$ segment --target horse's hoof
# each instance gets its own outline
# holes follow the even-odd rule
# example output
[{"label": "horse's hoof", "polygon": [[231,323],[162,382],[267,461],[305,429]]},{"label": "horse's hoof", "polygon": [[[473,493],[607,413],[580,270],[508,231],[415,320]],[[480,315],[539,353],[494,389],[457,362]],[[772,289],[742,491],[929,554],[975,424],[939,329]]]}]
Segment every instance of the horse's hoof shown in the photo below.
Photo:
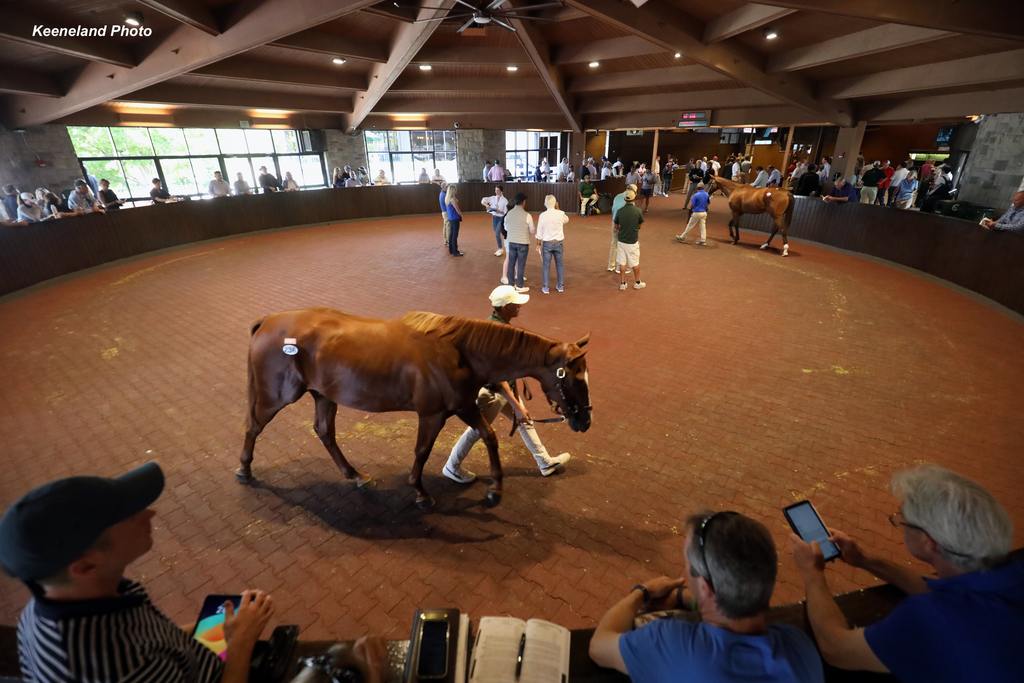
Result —
[{"label": "horse's hoof", "polygon": [[495,491],[489,491],[486,495],[484,503],[488,507],[496,507],[501,501],[502,493]]},{"label": "horse's hoof", "polygon": [[434,499],[429,496],[424,497],[418,497],[415,502],[416,506],[422,511],[429,511],[433,509],[435,504]]},{"label": "horse's hoof", "polygon": [[365,477],[361,475],[355,477],[356,489],[372,489],[377,487],[377,481],[371,477]]},{"label": "horse's hoof", "polygon": [[237,481],[243,484],[250,484],[253,480],[251,470],[244,468],[239,467],[234,473]]},{"label": "horse's hoof", "polygon": [[784,250],[782,254],[783,257],[788,257],[789,253],[788,254],[788,250]]},{"label": "horse's hoof", "polygon": [[762,250],[766,250],[769,246],[769,244],[768,243],[764,243],[759,247],[761,251]]},{"label": "horse's hoof", "polygon": [[734,245],[738,244],[738,240],[734,239],[731,239],[730,242],[733,246]]}]

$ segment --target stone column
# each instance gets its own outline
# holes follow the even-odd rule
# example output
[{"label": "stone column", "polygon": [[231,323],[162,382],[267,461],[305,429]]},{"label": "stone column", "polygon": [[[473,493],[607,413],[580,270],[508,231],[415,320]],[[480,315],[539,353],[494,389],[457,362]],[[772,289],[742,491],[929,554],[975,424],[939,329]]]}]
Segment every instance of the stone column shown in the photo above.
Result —
[{"label": "stone column", "polygon": [[860,121],[853,127],[840,128],[838,134],[834,149],[832,168],[833,174],[837,171],[847,178],[851,177],[854,171],[866,128],[866,121]]},{"label": "stone column", "polygon": [[658,155],[659,142],[660,134],[660,130],[656,128],[654,131],[653,146],[651,161],[649,168],[653,168],[654,162]]},{"label": "stone column", "polygon": [[792,153],[792,150],[796,126],[790,126],[788,132],[785,150],[781,168],[779,170],[782,177],[781,187],[786,187],[786,174]]}]

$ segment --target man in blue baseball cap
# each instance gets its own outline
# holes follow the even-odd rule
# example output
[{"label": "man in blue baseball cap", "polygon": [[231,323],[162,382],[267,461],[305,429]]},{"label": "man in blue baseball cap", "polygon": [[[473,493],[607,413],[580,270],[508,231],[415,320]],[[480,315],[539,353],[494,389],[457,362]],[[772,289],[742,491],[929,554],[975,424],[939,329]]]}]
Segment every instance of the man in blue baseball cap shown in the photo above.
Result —
[{"label": "man in blue baseball cap", "polygon": [[231,683],[247,681],[253,647],[274,611],[270,596],[262,591],[245,591],[238,609],[227,603],[224,628],[228,642],[226,663],[179,628],[150,602],[143,586],[124,578],[125,568],[152,548],[152,508],[164,488],[164,476],[158,464],[151,462],[113,479],[89,476],[69,477],[40,486],[12,504],[0,521],[0,564],[11,575],[25,582],[33,594],[18,623],[19,654],[24,679],[35,681],[145,681],[149,682],[220,681]]}]

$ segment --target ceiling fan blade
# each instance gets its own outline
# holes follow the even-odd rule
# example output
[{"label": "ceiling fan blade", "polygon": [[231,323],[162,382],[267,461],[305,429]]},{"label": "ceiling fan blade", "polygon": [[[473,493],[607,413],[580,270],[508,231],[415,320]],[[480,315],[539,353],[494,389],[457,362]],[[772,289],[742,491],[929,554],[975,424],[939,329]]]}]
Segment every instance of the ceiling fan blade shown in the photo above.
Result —
[{"label": "ceiling fan blade", "polygon": [[519,12],[530,11],[541,9],[558,8],[565,7],[561,2],[550,2],[536,5],[516,7],[513,11]]},{"label": "ceiling fan blade", "polygon": [[456,0],[454,1],[471,9],[475,12],[479,11],[479,8],[471,4],[465,0]]},{"label": "ceiling fan blade", "polygon": [[495,23],[513,32],[516,32],[516,28],[507,22],[500,18],[492,15],[491,19]]},{"label": "ceiling fan blade", "polygon": [[505,13],[500,16],[507,19],[509,18],[525,20],[538,21],[547,21],[549,22],[558,21],[558,19],[546,17],[540,17],[529,15],[522,15]]},{"label": "ceiling fan blade", "polygon": [[416,19],[411,23],[421,23],[433,21],[441,21],[449,19],[456,19],[475,16],[470,14],[459,14],[457,15],[450,15],[438,17],[423,19]]},{"label": "ceiling fan blade", "polygon": [[450,8],[440,7],[420,7],[416,9],[423,10],[446,10],[450,11]]},{"label": "ceiling fan blade", "polygon": [[473,26],[475,22],[476,15],[469,15],[469,17],[465,24],[464,24],[455,32],[460,33]]},{"label": "ceiling fan blade", "polygon": [[505,0],[492,0],[486,7],[483,11],[488,12],[492,12],[500,8],[504,4]]}]

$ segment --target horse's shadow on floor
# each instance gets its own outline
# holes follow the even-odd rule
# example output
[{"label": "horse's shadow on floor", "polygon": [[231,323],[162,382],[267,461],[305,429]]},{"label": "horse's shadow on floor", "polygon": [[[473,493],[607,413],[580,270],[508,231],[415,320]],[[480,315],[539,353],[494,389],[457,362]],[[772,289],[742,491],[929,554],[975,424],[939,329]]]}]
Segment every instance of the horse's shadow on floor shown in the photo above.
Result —
[{"label": "horse's shadow on floor", "polygon": [[[302,509],[330,528],[347,535],[370,540],[386,540],[427,538],[452,544],[471,543],[484,543],[502,538],[505,534],[483,529],[495,523],[504,524],[505,520],[496,514],[502,507],[490,508],[484,502],[488,479],[482,477],[480,482],[468,487],[457,485],[438,475],[424,474],[424,486],[435,500],[435,507],[423,511],[415,505],[415,497],[404,473],[388,474],[374,480],[372,485],[359,489],[352,481],[340,480],[311,480],[285,467],[265,469],[263,476],[250,484],[251,488],[274,496],[290,507]],[[529,475],[529,469],[512,467],[505,469],[505,497],[509,496],[509,481]],[[252,508],[252,513],[268,518],[278,518],[272,507],[261,503],[258,495]],[[300,482],[293,485],[276,484],[281,481]],[[452,529],[451,520],[456,520],[459,529]],[[464,519],[472,524],[460,524]]]}]

